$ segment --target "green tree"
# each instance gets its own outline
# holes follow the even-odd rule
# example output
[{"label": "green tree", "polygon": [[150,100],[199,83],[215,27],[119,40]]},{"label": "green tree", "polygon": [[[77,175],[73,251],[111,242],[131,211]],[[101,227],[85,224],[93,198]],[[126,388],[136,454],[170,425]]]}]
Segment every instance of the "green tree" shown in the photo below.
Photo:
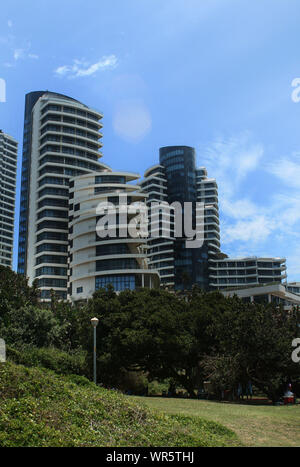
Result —
[{"label": "green tree", "polygon": [[[295,310],[292,314],[280,308],[256,304],[245,304],[236,298],[231,307],[222,314],[217,314],[214,321],[213,328],[220,345],[220,356],[215,358],[210,367],[211,371],[218,360],[218,369],[222,364],[226,365],[226,359],[234,359],[235,365],[228,382],[231,386],[236,385],[240,382],[245,385],[250,380],[275,403],[281,397],[288,381],[297,381],[300,376],[300,366],[292,362],[291,355],[291,344],[293,339],[299,335],[299,311]],[[227,371],[224,367],[223,374]],[[209,365],[205,367],[209,370]]]},{"label": "green tree", "polygon": [[5,315],[9,310],[11,308],[17,309],[27,305],[38,305],[38,295],[39,297],[36,281],[31,288],[28,284],[28,280],[25,276],[16,273],[7,267],[0,265],[0,319],[3,319]]}]

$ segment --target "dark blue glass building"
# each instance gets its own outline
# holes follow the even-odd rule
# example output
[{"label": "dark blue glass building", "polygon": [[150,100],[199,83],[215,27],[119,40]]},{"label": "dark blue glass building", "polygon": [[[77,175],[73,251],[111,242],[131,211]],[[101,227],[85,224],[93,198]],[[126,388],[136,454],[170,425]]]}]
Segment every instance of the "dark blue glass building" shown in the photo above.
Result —
[{"label": "dark blue glass building", "polygon": [[[141,185],[149,194],[150,201],[166,201],[170,204],[180,202],[184,211],[184,202],[191,202],[193,207],[192,212],[192,229],[204,229],[204,244],[197,248],[187,248],[185,237],[172,239],[172,246],[169,239],[159,240],[148,239],[150,264],[159,271],[162,285],[171,286],[178,290],[191,288],[194,284],[208,291],[209,287],[209,262],[220,250],[219,220],[218,209],[218,197],[216,181],[207,177],[207,173],[204,167],[196,168],[196,153],[194,148],[186,146],[170,146],[159,148],[159,165],[147,170],[145,174],[145,178]],[[196,202],[202,202],[204,206],[204,220],[199,227],[196,223]],[[184,236],[184,227],[182,230]]]}]

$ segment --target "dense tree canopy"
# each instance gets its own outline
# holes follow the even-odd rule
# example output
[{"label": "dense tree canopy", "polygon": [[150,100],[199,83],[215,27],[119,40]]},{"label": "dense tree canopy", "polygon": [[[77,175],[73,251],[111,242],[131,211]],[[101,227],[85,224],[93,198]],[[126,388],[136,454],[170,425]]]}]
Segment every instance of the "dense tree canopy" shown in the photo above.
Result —
[{"label": "dense tree canopy", "polygon": [[53,295],[51,306],[38,303],[38,289],[29,287],[25,279],[6,268],[0,267],[0,336],[11,346],[18,349],[25,345],[38,348],[55,347],[61,351],[73,352],[82,350],[86,356],[85,375],[92,377],[92,359],[93,337],[90,319],[96,315],[100,320],[97,333],[98,380],[108,386],[120,386],[121,376],[126,372],[144,372],[149,380],[170,380],[174,386],[182,386],[192,397],[205,380],[210,380],[218,397],[225,390],[235,390],[239,383],[246,384],[249,380],[274,401],[278,400],[287,382],[292,381],[296,387],[300,374],[300,365],[291,362],[292,340],[299,335],[300,311],[289,313],[272,305],[246,304],[236,297],[226,298],[219,292],[205,293],[196,288],[186,294],[176,294],[161,290],[125,291],[117,295],[111,287],[97,291],[87,303],[74,305],[57,301]]}]

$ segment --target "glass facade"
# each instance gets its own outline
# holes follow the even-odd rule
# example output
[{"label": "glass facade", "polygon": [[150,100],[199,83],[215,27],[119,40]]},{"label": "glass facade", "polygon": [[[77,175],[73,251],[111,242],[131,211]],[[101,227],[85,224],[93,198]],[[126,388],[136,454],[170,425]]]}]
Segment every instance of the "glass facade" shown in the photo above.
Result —
[{"label": "glass facade", "polygon": [[110,284],[113,286],[115,291],[123,291],[127,289],[131,290],[135,290],[136,286],[135,275],[109,275],[111,276],[107,276],[97,277],[95,279],[95,289],[97,290],[101,288],[106,288]]},{"label": "glass facade", "polygon": [[[50,290],[42,290],[40,294],[40,298],[43,299],[51,299],[51,294],[54,293]],[[55,291],[55,296],[60,299],[65,300],[67,299],[67,292],[61,291],[57,290],[59,291]]]},{"label": "glass facade", "polygon": [[100,245],[96,247],[96,256],[115,255],[130,254],[130,250],[128,244],[124,243],[117,243],[119,244],[114,244]]},{"label": "glass facade", "polygon": [[[160,163],[165,169],[167,184],[167,203],[180,202],[183,209],[185,202],[193,202],[192,215],[193,221],[191,228],[196,229],[196,213],[197,191],[196,177],[197,173],[195,160],[196,156],[195,149],[187,146],[180,147],[166,147],[160,148],[159,155]],[[201,288],[206,289],[209,287],[208,249],[206,243],[200,248],[186,249],[186,238],[176,238],[174,242],[175,289],[180,289],[189,288],[194,284],[198,284]],[[184,232],[183,223],[182,230]]]},{"label": "glass facade", "polygon": [[100,176],[96,176],[95,179],[95,184],[124,184],[126,183],[126,179],[124,176],[108,175],[102,175]]},{"label": "glass facade", "polygon": [[138,263],[137,262],[135,258],[122,258],[118,259],[98,260],[96,263],[96,271],[114,270],[127,269],[139,269]]}]

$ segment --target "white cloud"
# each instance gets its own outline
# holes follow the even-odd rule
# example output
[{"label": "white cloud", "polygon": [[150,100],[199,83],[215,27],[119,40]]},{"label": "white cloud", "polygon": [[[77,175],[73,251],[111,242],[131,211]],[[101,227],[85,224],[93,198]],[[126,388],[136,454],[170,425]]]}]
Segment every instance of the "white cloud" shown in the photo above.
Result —
[{"label": "white cloud", "polygon": [[253,217],[244,220],[240,220],[230,225],[225,225],[225,229],[224,234],[222,238],[225,244],[230,243],[237,241],[245,242],[254,244],[263,242],[267,240],[270,235],[276,227],[276,222],[264,215],[256,213]]},{"label": "white cloud", "polygon": [[[264,163],[264,147],[259,143],[253,142],[250,133],[244,133],[237,137],[226,139],[220,138],[213,142],[206,148],[199,152],[202,156],[201,164],[205,165],[208,169],[208,175],[216,178],[219,190],[222,250],[232,257],[253,256],[276,256],[287,257],[288,271],[291,281],[300,276],[300,212],[300,154],[296,153],[289,157],[282,158],[271,164]],[[255,180],[255,171],[259,168],[261,191],[261,195],[259,201],[252,199],[249,194],[249,189]],[[271,186],[277,188],[275,192],[263,186],[262,172],[265,172],[266,176],[275,175],[278,181],[283,183],[283,188],[276,187],[276,182]]]},{"label": "white cloud", "polygon": [[268,165],[267,168],[268,171],[277,177],[285,184],[291,187],[300,188],[300,152],[295,152],[289,157],[284,157],[278,160],[274,163]]},{"label": "white cloud", "polygon": [[25,46],[27,47],[19,48],[15,48],[13,51],[13,57],[15,61],[21,60],[32,59],[38,59],[39,57],[37,54],[33,53],[30,52],[31,46],[31,44],[29,43]]},{"label": "white cloud", "polygon": [[69,67],[65,66],[62,66],[58,67],[55,71],[55,73],[58,75],[62,75],[62,76],[66,74],[68,71]]},{"label": "white cloud", "polygon": [[217,180],[219,192],[219,200],[221,215],[221,236],[222,240],[225,245],[230,244],[236,241],[245,242],[250,242],[256,244],[267,237],[270,232],[271,226],[266,217],[262,216],[260,208],[250,199],[240,194],[240,189],[247,181],[247,177],[260,166],[264,153],[263,145],[253,141],[250,132],[244,132],[237,136],[226,139],[219,138],[213,142],[201,152],[204,165],[208,168],[208,172]]},{"label": "white cloud", "polygon": [[74,78],[94,75],[96,73],[101,70],[112,69],[116,67],[118,63],[118,59],[114,54],[109,56],[104,56],[97,62],[92,64],[84,60],[73,59],[73,65],[66,65],[60,66],[53,72],[58,76],[66,76],[70,78]]},{"label": "white cloud", "polygon": [[244,132],[236,137],[232,137],[228,139],[219,138],[204,149],[204,154],[201,150],[202,159],[208,169],[218,181],[222,193],[222,199],[230,198],[234,192],[249,173],[257,169],[260,163],[264,153],[263,146],[259,143],[252,143],[250,132]]},{"label": "white cloud", "polygon": [[226,198],[222,200],[222,209],[225,214],[235,219],[242,219],[254,216],[257,212],[257,206],[250,200],[246,198],[235,200]]},{"label": "white cloud", "polygon": [[[11,67],[16,66],[17,63],[22,60],[33,59],[38,60],[39,56],[31,51],[31,42],[26,40],[20,41],[12,34],[7,34],[7,36],[0,36],[0,44],[7,47],[7,51],[11,56],[12,61],[8,61],[3,64],[6,67]],[[12,21],[11,24],[12,26]]]}]

